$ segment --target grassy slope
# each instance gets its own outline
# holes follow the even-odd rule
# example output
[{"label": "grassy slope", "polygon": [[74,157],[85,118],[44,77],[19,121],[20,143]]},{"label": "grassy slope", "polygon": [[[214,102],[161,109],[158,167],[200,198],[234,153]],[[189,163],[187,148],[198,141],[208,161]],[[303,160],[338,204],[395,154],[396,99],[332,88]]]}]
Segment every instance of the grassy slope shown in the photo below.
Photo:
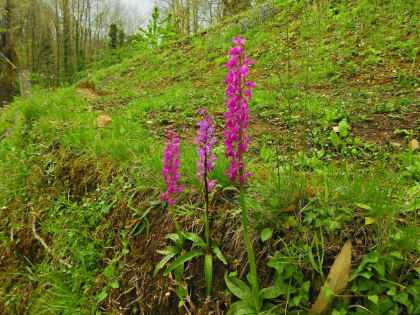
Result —
[{"label": "grassy slope", "polygon": [[[217,132],[223,128],[225,62],[232,36],[242,35],[247,38],[246,50],[256,62],[249,76],[258,83],[250,108],[255,117],[250,128],[253,140],[248,159],[250,171],[256,175],[249,185],[247,199],[252,215],[253,236],[262,283],[282,280],[297,289],[279,298],[279,309],[302,310],[309,306],[319,291],[323,279],[317,271],[316,245],[322,232],[323,273],[326,274],[345,239],[354,241],[353,268],[357,267],[365,255],[370,255],[362,270],[371,280],[356,276],[349,287],[352,299],[336,299],[333,308],[361,312],[360,305],[378,314],[392,310],[416,313],[412,306],[420,303],[414,297],[418,291],[419,237],[416,201],[419,195],[420,156],[408,149],[408,141],[419,136],[418,4],[413,1],[395,1],[373,5],[366,1],[337,5],[317,5],[263,6],[214,27],[204,33],[153,51],[142,51],[132,59],[96,72],[76,87],[59,89],[53,92],[38,91],[28,100],[18,100],[0,116],[0,217],[3,222],[0,232],[0,308],[9,313],[36,312],[75,314],[101,310],[127,312],[165,313],[169,309],[176,311],[178,300],[174,293],[164,295],[177,287],[170,279],[161,276],[151,277],[153,267],[160,260],[155,251],[166,246],[162,236],[174,230],[165,211],[158,207],[148,214],[149,237],[138,229],[137,220],[164,188],[160,163],[166,127],[173,124],[181,134],[183,179],[186,189],[178,215],[185,229],[201,231],[199,187],[194,168],[196,157],[193,142],[199,110],[204,107],[216,115]],[[219,156],[214,175],[220,186],[213,200],[215,211],[213,238],[219,242],[230,263],[228,267],[243,276],[246,265],[235,196],[224,173],[225,162],[221,139],[216,149]],[[187,306],[194,306],[204,314],[216,310],[224,311],[230,302],[222,280],[215,280],[214,299],[205,303],[201,263],[193,262],[187,272],[190,300]],[[343,118],[350,124],[350,135],[341,138],[337,149],[331,144],[330,132]],[[52,248],[55,259],[43,249],[32,233],[32,220],[38,230]],[[292,270],[297,265],[300,269],[287,278],[287,272],[266,267],[268,256]],[[98,129],[94,122],[100,112],[110,115],[114,121],[106,128]],[[274,229],[273,238],[262,244],[258,234],[266,227]],[[59,257],[74,264],[70,272],[57,261]],[[216,266],[217,279],[223,272],[222,266]],[[310,288],[303,284],[310,280]]]}]

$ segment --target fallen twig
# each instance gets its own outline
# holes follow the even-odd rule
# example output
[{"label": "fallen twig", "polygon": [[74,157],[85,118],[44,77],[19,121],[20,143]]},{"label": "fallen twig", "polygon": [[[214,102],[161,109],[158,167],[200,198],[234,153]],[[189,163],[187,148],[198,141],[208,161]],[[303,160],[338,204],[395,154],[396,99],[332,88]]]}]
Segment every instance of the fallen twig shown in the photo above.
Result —
[{"label": "fallen twig", "polygon": [[72,265],[69,263],[65,261],[60,258],[58,258],[54,255],[52,251],[47,244],[44,239],[40,237],[36,230],[36,216],[33,217],[32,227],[32,231],[34,235],[34,236],[53,257],[54,258],[56,258],[60,263],[64,265],[68,268],[72,268]]}]

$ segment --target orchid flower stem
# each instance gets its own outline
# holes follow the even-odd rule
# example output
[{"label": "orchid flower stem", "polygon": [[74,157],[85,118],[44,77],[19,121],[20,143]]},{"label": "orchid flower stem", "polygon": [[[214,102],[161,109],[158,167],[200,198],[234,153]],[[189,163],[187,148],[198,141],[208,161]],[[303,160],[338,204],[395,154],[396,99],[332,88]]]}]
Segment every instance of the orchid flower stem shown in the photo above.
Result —
[{"label": "orchid flower stem", "polygon": [[208,205],[206,202],[205,207],[205,232],[206,242],[209,252],[210,250],[210,245],[209,228],[209,220],[208,209]]},{"label": "orchid flower stem", "polygon": [[182,237],[182,233],[180,227],[176,218],[173,206],[169,205],[170,210],[172,218],[176,228],[178,234],[181,239]]},{"label": "orchid flower stem", "polygon": [[245,196],[244,185],[240,184],[240,200],[242,216],[242,221],[244,233],[245,244],[247,249],[250,268],[251,277],[253,281],[251,281],[251,285],[253,294],[255,294],[259,292],[258,284],[257,271],[255,259],[252,245],[250,239],[248,229],[248,220],[245,205]]},{"label": "orchid flower stem", "polygon": [[[204,186],[205,206],[205,232],[206,242],[209,252],[210,250],[210,246],[209,227],[209,215],[208,211],[209,207],[209,195],[207,177],[207,167],[204,172]],[[205,165],[207,165],[207,152],[205,155]]]}]

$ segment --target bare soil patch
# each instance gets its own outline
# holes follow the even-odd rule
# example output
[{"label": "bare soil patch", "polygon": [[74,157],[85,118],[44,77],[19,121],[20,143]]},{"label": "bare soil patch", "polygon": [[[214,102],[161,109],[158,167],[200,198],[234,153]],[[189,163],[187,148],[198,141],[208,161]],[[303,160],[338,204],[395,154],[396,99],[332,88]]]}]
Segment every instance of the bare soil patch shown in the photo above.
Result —
[{"label": "bare soil patch", "polygon": [[420,124],[420,112],[411,111],[403,115],[399,119],[393,118],[388,114],[382,113],[377,113],[372,115],[369,120],[355,122],[352,126],[352,132],[363,140],[382,145],[385,145],[390,142],[394,142],[403,145],[407,145],[407,140],[404,139],[404,133],[399,133],[395,130],[402,130],[413,131],[413,137],[419,136],[418,135]]},{"label": "bare soil patch", "polygon": [[98,98],[102,96],[109,95],[110,93],[103,91],[98,91],[86,81],[79,86],[77,88],[78,91],[85,99],[90,100]]}]

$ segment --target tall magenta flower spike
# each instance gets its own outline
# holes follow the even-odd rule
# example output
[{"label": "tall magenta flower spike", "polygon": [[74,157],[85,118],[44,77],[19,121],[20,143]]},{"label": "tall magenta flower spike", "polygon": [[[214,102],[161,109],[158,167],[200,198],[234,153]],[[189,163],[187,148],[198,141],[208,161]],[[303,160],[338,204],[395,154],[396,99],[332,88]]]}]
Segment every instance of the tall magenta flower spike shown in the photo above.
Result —
[{"label": "tall magenta flower spike", "polygon": [[163,151],[163,158],[162,162],[164,166],[161,173],[164,177],[168,188],[166,192],[162,194],[161,202],[167,202],[173,205],[175,200],[179,199],[179,193],[183,190],[184,186],[179,184],[179,180],[181,172],[177,170],[180,168],[180,151],[179,146],[180,140],[178,135],[170,127],[167,137],[168,142],[165,143],[165,147]]},{"label": "tall magenta flower spike", "polygon": [[199,157],[197,164],[199,168],[197,175],[201,182],[206,181],[207,193],[211,192],[214,188],[216,181],[214,180],[209,180],[208,175],[213,169],[215,165],[216,156],[212,154],[213,145],[217,140],[216,138],[211,136],[214,132],[214,117],[208,114],[205,110],[201,110],[200,114],[204,116],[202,121],[197,124],[200,128],[198,132],[197,130],[198,138],[194,141],[197,145],[197,149]]},{"label": "tall magenta flower spike", "polygon": [[229,70],[225,82],[227,84],[226,93],[227,96],[226,103],[228,110],[224,115],[226,119],[226,129],[223,133],[225,137],[226,156],[230,163],[226,172],[229,176],[231,181],[234,182],[238,176],[241,184],[245,183],[247,177],[253,175],[245,170],[243,156],[246,151],[251,140],[246,134],[249,120],[252,118],[249,114],[248,103],[252,97],[251,89],[257,85],[250,80],[247,80],[248,72],[249,67],[255,62],[246,57],[243,46],[247,39],[238,37],[233,39],[235,46],[231,48],[229,53],[230,57],[226,65]]}]

